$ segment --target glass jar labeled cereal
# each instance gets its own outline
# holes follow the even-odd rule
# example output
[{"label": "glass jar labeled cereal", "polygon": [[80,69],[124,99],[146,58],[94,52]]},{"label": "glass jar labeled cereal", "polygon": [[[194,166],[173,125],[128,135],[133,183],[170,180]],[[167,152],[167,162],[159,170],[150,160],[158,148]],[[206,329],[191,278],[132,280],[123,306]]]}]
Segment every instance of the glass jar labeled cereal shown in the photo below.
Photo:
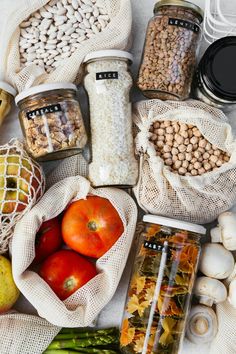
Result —
[{"label": "glass jar labeled cereal", "polygon": [[200,237],[206,233],[205,227],[180,221],[152,215],[145,215],[143,221],[144,221],[142,234],[139,239],[139,244],[134,264],[131,280],[129,287],[123,320],[121,330],[120,343],[122,352],[127,354],[140,353],[179,354],[184,334],[187,316],[190,303],[190,298],[196,274],[200,251]]},{"label": "glass jar labeled cereal", "polygon": [[19,116],[21,125],[26,141],[26,146],[29,153],[37,160],[42,161],[58,159],[70,156],[75,154],[82,150],[87,141],[87,137],[81,112],[79,103],[76,96],[77,90],[76,86],[70,83],[56,83],[52,84],[44,84],[36,86],[24,91],[17,96],[15,101],[20,110]]},{"label": "glass jar labeled cereal", "polygon": [[181,0],[161,0],[156,3],[154,10],[154,16],[149,22],[146,35],[143,57],[139,72],[137,84],[140,89],[146,97],[151,98],[178,100],[182,100],[188,98],[191,88],[191,84],[196,62],[196,54],[201,33],[201,23],[203,19],[203,12],[198,6],[187,1]]},{"label": "glass jar labeled cereal", "polygon": [[86,75],[84,80],[84,84],[89,96],[91,130],[92,140],[92,161],[89,167],[89,177],[93,186],[103,186],[114,185],[127,187],[135,185],[138,177],[138,165],[134,155],[134,145],[132,127],[132,115],[130,99],[130,90],[133,83],[131,75],[129,71],[129,64],[132,60],[132,55],[126,52],[117,50],[105,50],[92,53],[85,58],[86,68]]}]

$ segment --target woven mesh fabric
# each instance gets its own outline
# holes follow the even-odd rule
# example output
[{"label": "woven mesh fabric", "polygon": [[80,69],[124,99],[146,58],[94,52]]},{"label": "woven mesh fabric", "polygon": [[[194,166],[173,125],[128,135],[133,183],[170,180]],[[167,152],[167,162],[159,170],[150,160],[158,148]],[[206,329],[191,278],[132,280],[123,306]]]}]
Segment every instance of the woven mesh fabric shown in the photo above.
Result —
[{"label": "woven mesh fabric", "polygon": [[216,336],[211,345],[210,354],[235,354],[236,350],[236,325],[235,327],[236,319],[236,309],[233,308],[227,300],[225,302],[217,305],[218,332],[217,336]]},{"label": "woven mesh fabric", "polygon": [[0,354],[41,354],[48,346],[60,330],[60,327],[53,326],[46,321],[36,316],[26,315],[14,313],[15,314],[8,314],[0,316]]},{"label": "woven mesh fabric", "polygon": [[21,7],[11,14],[8,23],[7,35],[5,39],[8,47],[8,54],[5,58],[6,75],[6,79],[17,88],[19,92],[31,86],[37,85],[41,83],[65,82],[80,82],[81,78],[80,66],[84,58],[89,52],[98,50],[114,48],[119,49],[125,49],[127,45],[131,29],[132,18],[131,11],[131,5],[130,0],[99,0],[99,2],[104,2],[104,6],[110,16],[111,20],[107,27],[101,32],[82,43],[69,59],[67,58],[61,61],[61,65],[49,74],[46,74],[42,68],[34,64],[27,67],[21,68],[20,64],[19,43],[20,31],[19,26],[22,21],[28,18],[30,14],[46,4],[49,0],[23,0]]},{"label": "woven mesh fabric", "polygon": [[[138,184],[134,189],[134,193],[141,208],[150,213],[166,216],[197,223],[205,223],[213,221],[221,213],[232,207],[236,202],[236,144],[233,136],[231,127],[227,122],[226,116],[220,111],[198,101],[192,100],[185,102],[174,102],[170,101],[164,102],[157,100],[150,100],[137,103],[134,108],[134,119],[138,132],[136,138],[136,151],[139,156],[139,164],[140,174]],[[161,158],[157,156],[153,144],[149,142],[150,133],[149,132],[150,127],[156,120],[171,120],[179,121],[194,125],[198,127],[202,134],[208,141],[222,150],[228,152],[231,156],[230,161],[218,169],[200,176],[182,176],[175,174],[166,166]]]},{"label": "woven mesh fabric", "polygon": [[[69,177],[59,182],[49,189],[33,209],[22,218],[15,228],[12,244],[12,258],[13,274],[16,284],[22,293],[35,308],[40,316],[55,325],[63,327],[84,327],[90,325],[102,309],[110,300],[114,294],[117,287],[126,263],[135,230],[137,218],[137,208],[132,198],[125,192],[121,190],[113,188],[103,188],[94,190],[90,187],[90,183],[83,177],[78,176],[76,177]],[[124,225],[124,232],[118,240],[108,252],[102,257],[97,260],[96,265],[99,274],[65,301],[61,301],[39,275],[32,271],[27,270],[34,258],[35,254],[34,246],[36,233],[43,220],[47,220],[55,217],[61,213],[72,200],[83,199],[89,194],[97,195],[109,199],[118,212]]]},{"label": "woven mesh fabric", "polygon": [[43,172],[40,166],[29,157],[21,144],[16,140],[12,140],[7,144],[0,147],[0,254],[5,253],[8,249],[9,242],[12,235],[14,226],[22,217],[25,213],[29,211],[32,207],[43,194],[45,187],[45,181]]}]

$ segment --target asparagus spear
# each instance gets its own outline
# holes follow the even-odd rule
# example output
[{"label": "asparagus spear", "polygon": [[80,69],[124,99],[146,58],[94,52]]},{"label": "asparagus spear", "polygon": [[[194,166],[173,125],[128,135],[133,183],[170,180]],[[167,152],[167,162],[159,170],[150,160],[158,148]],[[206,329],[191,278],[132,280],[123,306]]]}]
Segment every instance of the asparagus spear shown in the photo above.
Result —
[{"label": "asparagus spear", "polygon": [[47,350],[42,353],[45,354],[74,354],[79,352],[76,351],[72,351],[74,350],[70,351],[72,350],[62,349],[64,350]]},{"label": "asparagus spear", "polygon": [[83,331],[82,331],[78,329],[67,329],[67,328],[60,331],[60,332],[55,338],[55,340],[67,339],[78,338],[85,338],[99,336],[106,336],[109,334],[117,334],[118,336],[118,332],[117,328],[110,328],[101,330]]},{"label": "asparagus spear", "polygon": [[91,348],[92,347],[85,348],[75,347],[74,349],[79,351],[84,354],[93,354],[91,353],[98,354],[115,354],[119,353],[119,351],[107,349]]},{"label": "asparagus spear", "polygon": [[108,335],[101,337],[102,336],[97,336],[85,338],[81,338],[81,339],[74,338],[66,340],[55,340],[49,345],[48,350],[55,349],[62,349],[66,348],[68,349],[72,349],[76,347],[86,347],[90,346],[95,347],[100,345],[117,344],[118,344],[118,337],[115,335]]}]

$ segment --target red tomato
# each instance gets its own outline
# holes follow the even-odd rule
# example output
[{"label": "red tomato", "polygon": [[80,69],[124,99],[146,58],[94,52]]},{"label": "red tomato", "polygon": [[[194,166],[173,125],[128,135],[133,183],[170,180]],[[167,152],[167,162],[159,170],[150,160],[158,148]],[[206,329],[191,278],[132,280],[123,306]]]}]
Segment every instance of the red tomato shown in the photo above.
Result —
[{"label": "red tomato", "polygon": [[62,234],[64,241],[69,247],[86,256],[98,258],[104,255],[113,245],[123,233],[124,229],[122,221],[118,213],[111,203],[107,199],[96,196],[90,196],[85,200],[80,200],[72,203],[65,212],[62,222]]},{"label": "red tomato", "polygon": [[44,222],[41,226],[37,234],[36,233],[35,249],[35,253],[36,255],[34,261],[35,264],[41,263],[42,261],[55,252],[61,247],[62,243],[61,227],[58,219],[56,218],[49,220]]},{"label": "red tomato", "polygon": [[75,252],[70,250],[60,250],[49,257],[45,260],[40,269],[39,274],[47,283],[61,300],[64,300],[74,293],[77,290],[84,285],[90,280],[97,275],[96,267],[90,262]]}]

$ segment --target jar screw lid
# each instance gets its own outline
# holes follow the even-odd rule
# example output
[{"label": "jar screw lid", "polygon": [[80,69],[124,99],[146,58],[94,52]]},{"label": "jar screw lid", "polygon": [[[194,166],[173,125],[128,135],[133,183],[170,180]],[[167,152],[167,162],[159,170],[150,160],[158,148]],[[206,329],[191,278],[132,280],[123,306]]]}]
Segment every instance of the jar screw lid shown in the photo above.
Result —
[{"label": "jar screw lid", "polygon": [[159,8],[160,8],[163,6],[177,6],[182,7],[193,10],[196,13],[201,16],[201,21],[203,21],[204,16],[204,12],[200,7],[195,4],[185,0],[160,0],[155,4],[154,9],[154,13],[158,12]]},{"label": "jar screw lid", "polygon": [[65,82],[61,82],[59,83],[43,84],[35,86],[32,87],[23,91],[17,95],[15,99],[15,103],[17,104],[22,100],[32,95],[40,93],[49,91],[65,89],[70,90],[77,91],[77,88],[75,84]]}]

